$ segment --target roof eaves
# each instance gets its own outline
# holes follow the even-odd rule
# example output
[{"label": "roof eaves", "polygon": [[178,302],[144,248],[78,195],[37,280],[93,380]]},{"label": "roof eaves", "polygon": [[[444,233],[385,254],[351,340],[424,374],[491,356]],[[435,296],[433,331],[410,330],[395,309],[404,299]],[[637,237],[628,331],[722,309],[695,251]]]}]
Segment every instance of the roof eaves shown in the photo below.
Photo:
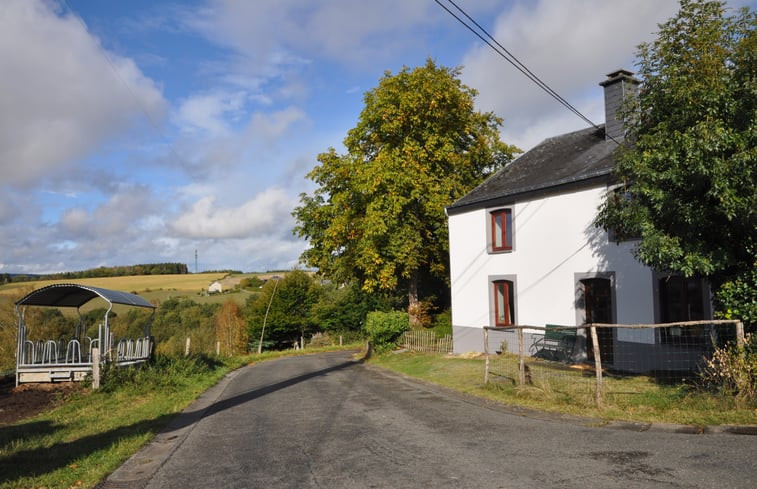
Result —
[{"label": "roof eaves", "polygon": [[519,195],[526,194],[553,189],[578,182],[593,180],[599,177],[608,176],[612,174],[614,168],[606,168],[550,182],[543,185],[537,185],[529,186],[513,189],[497,194],[491,194],[481,198],[464,201],[459,201],[446,207],[446,211],[456,211],[473,207],[477,208],[482,207],[481,204],[498,201]]}]

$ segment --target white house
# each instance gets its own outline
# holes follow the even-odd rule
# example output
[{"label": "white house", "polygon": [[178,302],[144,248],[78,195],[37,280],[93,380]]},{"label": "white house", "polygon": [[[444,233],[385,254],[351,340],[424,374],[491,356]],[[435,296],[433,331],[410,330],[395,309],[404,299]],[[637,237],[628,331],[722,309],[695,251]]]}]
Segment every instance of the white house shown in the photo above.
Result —
[{"label": "white house", "polygon": [[[610,74],[600,85],[604,87],[607,125],[598,129],[591,128],[547,139],[521,156],[448,208],[453,337],[455,353],[484,350],[482,327],[516,325],[580,325],[588,322],[634,324],[667,322],[711,318],[709,290],[702,281],[660,274],[639,263],[631,253],[633,242],[614,243],[606,232],[593,223],[605,195],[612,190],[613,152],[624,135],[623,124],[615,116],[624,96],[634,93],[639,83],[628,71],[620,70]],[[656,329],[627,329],[605,329],[600,337],[604,363],[632,370],[654,370],[662,367],[657,364],[677,337],[688,333],[678,328]],[[510,351],[518,351],[514,332],[493,331],[490,337],[490,350],[497,350],[504,338]],[[644,352],[625,365],[626,354],[613,356],[613,351]]]}]

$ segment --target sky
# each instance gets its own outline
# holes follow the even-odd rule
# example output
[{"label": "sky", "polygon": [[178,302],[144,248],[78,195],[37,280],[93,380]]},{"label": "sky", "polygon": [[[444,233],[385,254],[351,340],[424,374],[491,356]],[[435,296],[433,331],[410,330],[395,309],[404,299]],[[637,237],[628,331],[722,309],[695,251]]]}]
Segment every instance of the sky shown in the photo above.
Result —
[{"label": "sky", "polygon": [[[526,150],[548,137],[586,127],[586,123],[549,97],[431,0],[197,0],[193,1],[1,0],[0,23],[0,273],[51,273],[109,266],[167,262],[186,263],[190,272],[229,269],[247,272],[295,268],[307,243],[293,234],[293,213],[302,192],[312,194],[315,186],[305,175],[317,164],[317,155],[332,147],[343,153],[342,140],[359,119],[365,92],[375,88],[383,74],[423,65],[429,57],[442,66],[461,67],[461,82],[477,90],[476,108],[503,117],[502,140]],[[654,39],[659,25],[677,12],[677,2],[670,0],[456,0],[458,4],[541,79],[595,123],[604,123],[603,94],[598,83],[617,68],[634,69],[637,44]]]}]

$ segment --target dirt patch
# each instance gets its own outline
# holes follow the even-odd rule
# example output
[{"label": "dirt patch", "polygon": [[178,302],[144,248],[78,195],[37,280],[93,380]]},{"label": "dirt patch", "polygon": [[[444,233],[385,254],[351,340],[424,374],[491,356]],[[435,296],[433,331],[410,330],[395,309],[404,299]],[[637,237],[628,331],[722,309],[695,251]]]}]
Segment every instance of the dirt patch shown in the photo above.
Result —
[{"label": "dirt patch", "polygon": [[16,387],[14,378],[0,380],[0,426],[11,424],[33,416],[63,403],[68,396],[83,389],[81,383],[70,382],[23,384]]}]

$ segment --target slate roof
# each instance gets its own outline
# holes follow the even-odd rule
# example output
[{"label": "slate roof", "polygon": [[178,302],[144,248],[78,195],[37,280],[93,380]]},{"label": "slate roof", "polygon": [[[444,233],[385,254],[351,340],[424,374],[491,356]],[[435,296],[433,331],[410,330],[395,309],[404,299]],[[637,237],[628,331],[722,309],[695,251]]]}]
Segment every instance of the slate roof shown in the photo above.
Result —
[{"label": "slate roof", "polygon": [[617,142],[605,140],[604,125],[598,128],[589,128],[547,139],[519,157],[510,164],[493,175],[480,185],[447,208],[448,213],[452,214],[489,206],[505,204],[530,196],[556,190],[561,190],[567,186],[585,186],[594,183],[598,180],[609,180],[614,164],[612,155],[617,146]]}]

